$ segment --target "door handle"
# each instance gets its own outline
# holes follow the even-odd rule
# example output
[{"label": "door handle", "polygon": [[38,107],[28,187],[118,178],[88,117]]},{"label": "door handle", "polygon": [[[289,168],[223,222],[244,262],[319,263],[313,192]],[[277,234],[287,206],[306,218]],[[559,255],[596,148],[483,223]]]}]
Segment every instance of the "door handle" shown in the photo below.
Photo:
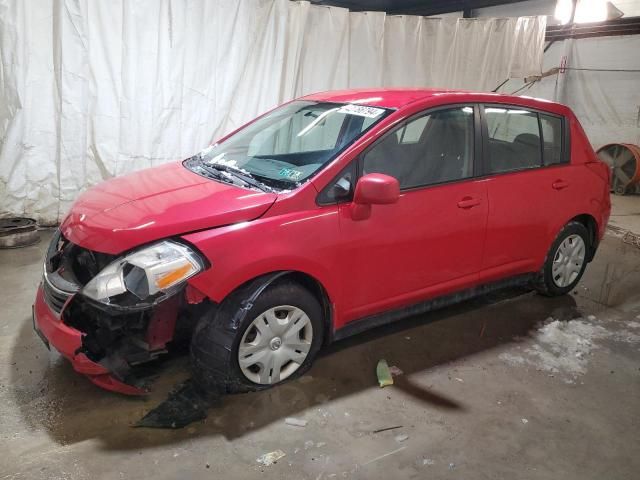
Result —
[{"label": "door handle", "polygon": [[559,179],[552,183],[552,188],[556,190],[561,190],[568,187],[569,185],[569,183],[563,180],[561,180]]},{"label": "door handle", "polygon": [[471,208],[480,204],[480,199],[472,197],[467,196],[460,200],[457,204],[458,207],[463,209],[467,209]]}]

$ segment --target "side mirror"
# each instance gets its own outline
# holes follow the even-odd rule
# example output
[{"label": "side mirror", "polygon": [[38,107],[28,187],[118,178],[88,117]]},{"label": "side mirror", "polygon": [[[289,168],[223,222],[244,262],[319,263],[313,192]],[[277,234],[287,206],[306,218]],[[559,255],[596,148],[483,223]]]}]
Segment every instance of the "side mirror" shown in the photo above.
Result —
[{"label": "side mirror", "polygon": [[364,220],[370,216],[371,209],[371,205],[378,204],[391,204],[398,201],[400,193],[399,183],[397,179],[388,175],[376,173],[371,173],[360,178],[356,185],[352,206],[351,216],[353,220]]}]

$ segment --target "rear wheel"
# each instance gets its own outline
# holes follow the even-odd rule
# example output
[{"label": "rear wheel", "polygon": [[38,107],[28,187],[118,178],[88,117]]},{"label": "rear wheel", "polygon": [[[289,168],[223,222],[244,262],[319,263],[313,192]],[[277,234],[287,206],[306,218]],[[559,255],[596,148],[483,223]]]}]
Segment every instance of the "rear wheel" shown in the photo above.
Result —
[{"label": "rear wheel", "polygon": [[587,255],[589,247],[589,232],[584,225],[578,222],[569,222],[560,232],[551,247],[536,283],[537,290],[544,295],[551,296],[563,295],[571,291],[581,279],[587,264]]},{"label": "rear wheel", "polygon": [[194,378],[198,384],[206,390],[221,393],[233,393],[260,390],[297,377],[309,369],[322,344],[324,331],[321,305],[312,293],[298,284],[288,281],[281,281],[267,288],[253,303],[248,310],[245,301],[250,293],[241,289],[224,301],[213,318],[202,318],[195,331],[191,346],[191,355]]}]

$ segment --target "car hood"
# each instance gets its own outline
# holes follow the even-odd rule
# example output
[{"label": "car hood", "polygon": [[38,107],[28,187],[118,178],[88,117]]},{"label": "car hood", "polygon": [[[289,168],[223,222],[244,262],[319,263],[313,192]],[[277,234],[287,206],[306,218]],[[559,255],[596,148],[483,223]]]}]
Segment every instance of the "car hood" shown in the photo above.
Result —
[{"label": "car hood", "polygon": [[117,254],[148,242],[189,232],[253,220],[264,214],[277,198],[277,194],[259,192],[222,183],[202,177],[184,168],[181,163],[171,163],[110,180],[96,186],[82,194],[76,201],[61,226],[62,233],[68,240],[85,248],[105,253]]}]

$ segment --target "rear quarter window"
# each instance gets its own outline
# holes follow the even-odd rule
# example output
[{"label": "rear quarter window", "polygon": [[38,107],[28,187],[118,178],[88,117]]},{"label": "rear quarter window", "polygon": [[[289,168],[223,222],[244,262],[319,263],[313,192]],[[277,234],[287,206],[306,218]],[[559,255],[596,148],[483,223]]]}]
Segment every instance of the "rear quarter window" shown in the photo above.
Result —
[{"label": "rear quarter window", "polygon": [[563,121],[561,117],[543,114],[539,114],[543,140],[543,165],[550,165],[562,163],[563,159]]}]

